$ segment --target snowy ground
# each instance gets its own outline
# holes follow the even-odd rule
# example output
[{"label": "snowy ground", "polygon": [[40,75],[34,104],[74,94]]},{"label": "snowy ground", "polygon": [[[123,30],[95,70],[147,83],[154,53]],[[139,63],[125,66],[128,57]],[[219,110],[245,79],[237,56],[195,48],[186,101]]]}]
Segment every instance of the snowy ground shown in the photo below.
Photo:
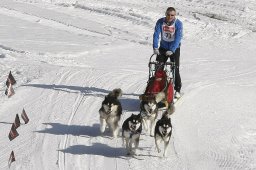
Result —
[{"label": "snowy ground", "polygon": [[[139,170],[144,169],[153,170],[158,168],[165,169],[208,170],[223,169],[256,170],[256,95],[256,48],[255,44],[256,36],[256,2],[252,0],[241,1],[237,0],[220,0],[216,2],[212,0],[176,0],[171,3],[166,0],[104,0],[100,1],[90,0],[0,0],[0,79],[0,154],[0,169],[8,169],[7,163],[12,149],[17,157],[10,169],[23,169],[29,170],[42,169],[51,170],[56,169],[65,170],[74,169],[93,170],[126,169]],[[99,130],[99,118],[98,111],[104,96],[114,88],[121,88],[124,92],[121,102],[123,107],[123,116],[120,124],[132,113],[139,113],[139,102],[138,95],[142,93],[146,85],[148,73],[147,62],[152,53],[152,36],[155,22],[158,18],[163,16],[167,6],[175,6],[179,12],[178,18],[184,22],[184,36],[181,49],[181,72],[184,96],[177,104],[176,111],[173,115],[172,122],[174,130],[167,159],[156,151],[153,138],[146,134],[141,137],[140,148],[136,157],[127,157],[120,138],[112,139],[109,133],[101,136]],[[16,114],[20,114],[24,107],[30,119],[29,123],[18,128],[19,136],[11,142],[7,137]],[[4,94],[5,82],[10,70],[18,82],[14,89],[16,94],[8,99]]]}]

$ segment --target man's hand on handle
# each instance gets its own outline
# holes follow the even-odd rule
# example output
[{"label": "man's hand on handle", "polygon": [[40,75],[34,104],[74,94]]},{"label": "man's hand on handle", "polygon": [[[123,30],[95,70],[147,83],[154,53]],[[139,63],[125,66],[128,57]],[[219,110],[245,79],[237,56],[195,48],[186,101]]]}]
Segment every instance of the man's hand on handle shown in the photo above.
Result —
[{"label": "man's hand on handle", "polygon": [[174,53],[172,51],[166,51],[166,56],[170,56]]},{"label": "man's hand on handle", "polygon": [[160,53],[158,48],[154,48],[153,51],[154,54],[159,55]]}]

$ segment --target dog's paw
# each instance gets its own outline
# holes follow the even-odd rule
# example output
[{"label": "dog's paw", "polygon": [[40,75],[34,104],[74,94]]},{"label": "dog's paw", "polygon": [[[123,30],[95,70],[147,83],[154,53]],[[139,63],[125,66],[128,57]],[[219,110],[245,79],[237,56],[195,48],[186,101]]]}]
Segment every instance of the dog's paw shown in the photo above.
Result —
[{"label": "dog's paw", "polygon": [[119,131],[113,131],[112,136],[113,138],[117,138],[119,135]]},{"label": "dog's paw", "polygon": [[101,134],[105,133],[106,129],[107,128],[101,127],[100,128],[100,132]]},{"label": "dog's paw", "polygon": [[134,150],[131,150],[131,154],[134,155],[136,155],[136,149],[132,149]]},{"label": "dog's paw", "polygon": [[112,139],[116,139],[117,138],[117,134],[112,134]]},{"label": "dog's paw", "polygon": [[143,126],[143,129],[147,134],[149,130],[147,126]]},{"label": "dog's paw", "polygon": [[158,153],[162,152],[161,151],[161,149],[157,149]]},{"label": "dog's paw", "polygon": [[104,137],[102,136],[104,136],[104,132],[100,132],[100,136]]}]

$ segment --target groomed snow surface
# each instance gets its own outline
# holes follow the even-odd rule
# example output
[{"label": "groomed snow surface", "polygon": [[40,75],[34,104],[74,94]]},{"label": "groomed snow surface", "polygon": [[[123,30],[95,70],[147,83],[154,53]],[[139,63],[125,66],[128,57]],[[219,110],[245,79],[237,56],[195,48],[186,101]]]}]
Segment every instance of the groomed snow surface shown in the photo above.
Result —
[{"label": "groomed snow surface", "polygon": [[[113,170],[143,170],[167,169],[178,170],[256,170],[256,45],[256,2],[252,0],[182,0],[100,0],[0,0],[0,150],[0,169],[45,170]],[[184,95],[176,104],[176,110],[172,117],[173,133],[166,158],[156,151],[154,139],[143,131],[137,155],[128,157],[120,137],[113,139],[110,132],[100,135],[98,111],[105,96],[114,88],[121,88],[124,93],[120,100],[124,109],[120,124],[133,113],[139,114],[139,95],[143,93],[148,77],[148,61],[152,53],[152,37],[156,20],[163,16],[168,6],[174,6],[177,10],[179,19],[183,22],[184,32],[181,49],[181,63],[180,70],[183,84],[182,91]],[[8,136],[16,114],[21,114],[23,107],[31,121],[17,129],[19,136],[10,142]],[[5,83],[10,70],[18,83],[14,86],[15,95],[9,98],[4,93],[6,88]],[[16,160],[8,168],[8,161],[11,151],[14,151]]]}]

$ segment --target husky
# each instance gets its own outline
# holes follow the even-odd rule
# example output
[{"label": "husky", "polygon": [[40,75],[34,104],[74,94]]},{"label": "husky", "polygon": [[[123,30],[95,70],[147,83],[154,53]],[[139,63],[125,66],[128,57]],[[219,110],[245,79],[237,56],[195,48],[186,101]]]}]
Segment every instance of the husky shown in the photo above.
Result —
[{"label": "husky", "polygon": [[101,133],[104,133],[107,125],[110,129],[111,129],[113,137],[116,138],[119,132],[119,128],[118,123],[121,117],[122,111],[122,107],[120,101],[117,99],[122,96],[122,90],[120,89],[115,89],[109,93],[105,98],[100,109],[99,108],[100,120],[100,129]]},{"label": "husky", "polygon": [[155,128],[155,134],[154,139],[155,137],[155,142],[158,153],[162,152],[161,151],[160,148],[160,144],[163,140],[164,144],[164,151],[163,155],[165,158],[167,154],[167,150],[172,133],[172,129],[171,118],[168,117],[168,115],[164,114],[161,119],[157,121]]},{"label": "husky", "polygon": [[[139,141],[142,130],[142,125],[141,120],[142,122],[141,114],[136,115],[134,114],[133,113],[130,117],[125,120],[122,126],[122,133],[123,145],[125,140],[126,144],[127,155],[136,154],[136,149],[137,149],[139,145]],[[132,148],[132,146],[134,143],[134,148]]]},{"label": "husky", "polygon": [[140,105],[142,120],[143,127],[147,133],[148,132],[150,128],[150,136],[154,136],[154,129],[155,123],[158,113],[158,108],[157,104],[155,100],[151,100],[147,101],[142,101]]},{"label": "husky", "polygon": [[150,136],[154,137],[154,129],[156,121],[158,114],[158,103],[164,99],[165,97],[165,95],[162,91],[155,96],[155,98],[145,101],[142,100],[140,104],[140,108],[141,112],[143,127],[144,127],[146,132],[148,132],[150,128],[150,135]]}]

